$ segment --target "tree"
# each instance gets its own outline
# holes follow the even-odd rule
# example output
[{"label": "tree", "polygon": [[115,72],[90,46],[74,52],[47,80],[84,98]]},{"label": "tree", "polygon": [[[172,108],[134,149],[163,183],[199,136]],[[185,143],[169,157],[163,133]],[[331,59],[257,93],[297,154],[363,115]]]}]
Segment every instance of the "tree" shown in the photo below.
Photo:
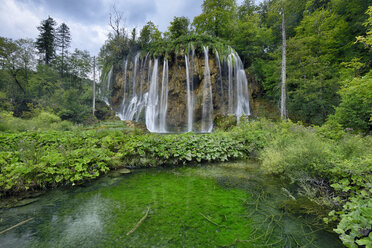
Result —
[{"label": "tree", "polygon": [[61,70],[61,75],[63,75],[64,69],[64,58],[66,54],[67,50],[70,46],[71,39],[70,30],[68,26],[64,23],[62,23],[58,28],[56,34],[56,40],[57,48],[58,46],[61,50],[61,65],[60,72]]},{"label": "tree", "polygon": [[193,25],[198,33],[206,33],[212,36],[217,37],[223,38],[227,40],[232,36],[231,33],[234,29],[234,25],[236,21],[236,4],[235,0],[204,0],[202,6],[202,14],[195,17],[193,21]]},{"label": "tree", "polygon": [[10,74],[14,81],[17,85],[24,95],[26,95],[26,93],[25,86],[21,83],[19,79],[18,80],[19,73],[22,69],[19,62],[20,62],[18,54],[20,49],[15,42],[11,39],[1,37],[0,40],[0,48],[1,68]]},{"label": "tree", "polygon": [[134,28],[132,29],[131,38],[131,42],[133,45],[136,41],[136,37],[137,39],[136,34],[136,28]]},{"label": "tree", "polygon": [[55,56],[56,38],[55,29],[56,23],[53,18],[52,19],[49,15],[48,19],[42,21],[40,26],[36,28],[40,31],[40,32],[39,36],[36,41],[36,46],[39,51],[40,54],[43,54],[45,64],[50,64],[50,63]]},{"label": "tree", "polygon": [[33,67],[35,60],[34,43],[32,39],[21,39],[14,41],[10,39],[4,38],[0,38],[0,54],[1,68],[9,72],[14,80],[25,96],[26,92],[26,87],[28,80],[28,76],[30,71]]},{"label": "tree", "polygon": [[357,39],[358,42],[362,43],[372,51],[372,6],[370,6],[366,12],[369,16],[365,23],[363,24],[366,28],[367,26],[367,31],[365,36],[358,36]]},{"label": "tree", "polygon": [[91,71],[91,66],[92,59],[88,51],[84,50],[84,51],[77,49],[75,49],[74,54],[73,52],[69,58],[69,65],[70,73],[75,76],[81,79],[88,79],[88,75]]},{"label": "tree", "polygon": [[121,27],[123,16],[123,14],[117,10],[116,6],[114,5],[113,4],[112,10],[111,14],[110,12],[109,24],[111,28],[112,28],[114,32],[114,36],[113,39],[116,40],[116,49],[118,52],[118,54],[122,54],[122,49],[121,42],[122,38],[125,38],[125,29]]},{"label": "tree", "polygon": [[340,105],[336,107],[336,110],[334,115],[330,117],[331,121],[333,119],[339,123],[345,128],[351,128],[357,131],[361,131],[367,133],[372,130],[372,71],[366,75],[366,76],[354,79],[343,87],[341,89],[339,93],[341,97],[341,101]]},{"label": "tree", "polygon": [[149,21],[142,29],[140,33],[139,42],[142,48],[144,48],[146,47],[152,42],[161,40],[161,33],[152,21]]},{"label": "tree", "polygon": [[184,17],[174,17],[173,21],[169,24],[171,24],[169,28],[170,36],[170,38],[175,39],[181,36],[186,35],[188,34],[189,30],[189,26],[190,22],[188,18],[183,16]]},{"label": "tree", "polygon": [[281,14],[282,16],[282,26],[281,24],[282,30],[282,71],[281,90],[281,112],[281,117],[282,119],[286,119],[287,118],[286,99],[286,33],[285,18],[284,7],[283,5]]}]

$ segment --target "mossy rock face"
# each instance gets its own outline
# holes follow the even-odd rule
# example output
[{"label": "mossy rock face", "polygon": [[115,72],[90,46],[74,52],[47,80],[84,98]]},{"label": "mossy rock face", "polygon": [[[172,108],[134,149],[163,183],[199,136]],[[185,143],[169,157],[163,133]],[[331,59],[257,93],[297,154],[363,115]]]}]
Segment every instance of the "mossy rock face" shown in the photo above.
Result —
[{"label": "mossy rock face", "polygon": [[224,131],[226,131],[237,125],[237,120],[236,116],[232,115],[225,116],[223,115],[217,115],[215,118],[215,127],[220,129]]},{"label": "mossy rock face", "polygon": [[116,118],[115,112],[110,107],[106,105],[106,103],[100,100],[97,100],[96,103],[95,117],[99,120],[115,120],[119,119],[120,120],[117,116]]},{"label": "mossy rock face", "polygon": [[0,209],[3,208],[9,208],[20,207],[28,205],[35,202],[39,201],[39,196],[40,196],[45,193],[43,192],[25,192],[25,193],[18,196],[5,199],[2,199],[0,205]]},{"label": "mossy rock face", "polygon": [[[168,97],[167,120],[168,130],[173,131],[185,131],[187,127],[187,81],[185,55],[168,60]],[[123,99],[128,99],[132,96],[133,80],[134,73],[133,72],[134,65],[133,59],[130,58],[126,72],[121,65],[116,66],[112,93],[109,101],[113,110],[118,112],[122,111],[121,107]],[[203,89],[205,80],[204,75],[204,71],[206,66],[204,53],[196,53],[194,60],[189,64],[190,76],[190,82],[195,103],[194,108],[194,123],[200,122],[202,118],[202,109]],[[213,107],[216,113],[222,112],[222,96],[219,92],[219,71],[215,56],[210,53],[208,63],[210,71],[210,76],[213,95]],[[139,60],[135,79],[137,83],[136,86],[136,93],[138,97],[145,92],[148,92],[153,68],[148,69],[148,58],[145,64],[143,59]],[[163,70],[162,57],[158,61],[158,74],[157,81],[160,88],[163,76]],[[138,122],[144,122],[144,116],[145,109],[143,109]],[[126,82],[123,81],[126,76]],[[124,86],[126,90],[124,95]]]}]

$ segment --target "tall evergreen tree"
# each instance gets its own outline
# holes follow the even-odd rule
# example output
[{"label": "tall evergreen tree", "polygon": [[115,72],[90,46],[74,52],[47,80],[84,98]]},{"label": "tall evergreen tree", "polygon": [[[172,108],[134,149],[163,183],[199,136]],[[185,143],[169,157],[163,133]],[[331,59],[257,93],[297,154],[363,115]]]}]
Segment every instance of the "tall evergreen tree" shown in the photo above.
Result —
[{"label": "tall evergreen tree", "polygon": [[40,54],[43,54],[45,64],[50,64],[51,60],[55,57],[55,49],[56,45],[55,40],[56,39],[55,30],[56,23],[53,18],[52,19],[49,15],[48,19],[42,21],[40,26],[36,28],[40,31],[40,32],[39,36],[36,41],[36,46]]},{"label": "tall evergreen tree", "polygon": [[67,50],[70,46],[71,40],[70,30],[68,26],[64,23],[62,23],[58,28],[56,32],[56,43],[57,47],[61,49],[61,73],[63,76],[64,68],[64,58],[67,52]]}]

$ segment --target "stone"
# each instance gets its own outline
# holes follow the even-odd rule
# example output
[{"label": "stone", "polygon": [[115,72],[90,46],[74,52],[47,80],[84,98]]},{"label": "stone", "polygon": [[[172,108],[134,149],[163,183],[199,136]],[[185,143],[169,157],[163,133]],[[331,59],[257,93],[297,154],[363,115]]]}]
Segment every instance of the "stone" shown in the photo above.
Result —
[{"label": "stone", "polygon": [[132,172],[130,170],[126,168],[123,168],[116,171],[119,172],[121,174],[129,174]]}]

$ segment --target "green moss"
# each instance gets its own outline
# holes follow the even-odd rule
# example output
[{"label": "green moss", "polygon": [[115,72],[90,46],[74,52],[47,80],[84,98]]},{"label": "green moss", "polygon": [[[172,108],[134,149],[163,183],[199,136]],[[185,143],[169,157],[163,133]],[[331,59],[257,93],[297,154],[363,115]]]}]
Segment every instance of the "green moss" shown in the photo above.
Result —
[{"label": "green moss", "polygon": [[[106,245],[115,246],[125,242],[128,247],[148,247],[152,245],[171,247],[196,247],[201,246],[206,247],[223,246],[233,244],[236,238],[249,237],[252,232],[249,218],[244,217],[245,209],[240,199],[245,199],[249,197],[245,192],[235,189],[226,190],[218,186],[213,179],[203,179],[170,173],[159,172],[161,173],[145,173],[135,175],[114,189],[102,192],[102,196],[116,201],[118,206],[126,205],[126,208],[119,207],[114,209],[112,217],[115,221],[108,226],[108,232],[117,235],[117,240],[113,239]],[[147,207],[151,207],[149,216],[145,221],[129,238],[125,235],[145,214]],[[209,218],[219,226],[208,221],[205,217]],[[125,186],[126,190],[121,189]]]},{"label": "green moss", "polygon": [[[313,225],[311,216],[303,215],[299,219],[279,207],[288,197],[280,193],[282,181],[261,174],[257,164],[245,161],[231,163],[213,164],[204,166],[173,168],[158,168],[142,170],[133,170],[131,174],[115,178],[105,177],[81,187],[53,191],[41,197],[39,201],[24,207],[0,212],[4,222],[0,224],[0,230],[17,223],[29,216],[37,220],[21,227],[20,232],[15,229],[0,237],[0,243],[10,237],[9,245],[16,244],[25,247],[197,247],[286,247],[340,247],[336,235],[332,236],[322,231],[318,231],[318,227]],[[146,218],[131,235],[126,235],[146,213],[150,209]],[[31,234],[28,230],[37,230]]]}]

